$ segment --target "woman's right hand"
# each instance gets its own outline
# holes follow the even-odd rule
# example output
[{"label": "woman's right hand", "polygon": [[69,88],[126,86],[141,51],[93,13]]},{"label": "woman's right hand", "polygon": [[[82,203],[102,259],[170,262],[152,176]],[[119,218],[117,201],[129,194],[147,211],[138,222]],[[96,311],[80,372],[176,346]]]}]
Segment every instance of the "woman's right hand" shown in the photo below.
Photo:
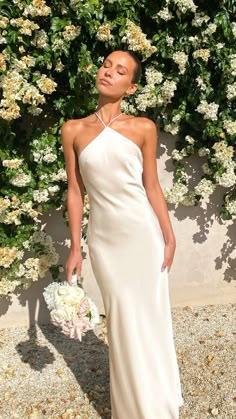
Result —
[{"label": "woman's right hand", "polygon": [[82,262],[83,260],[82,255],[80,250],[76,251],[74,250],[70,250],[69,256],[66,263],[65,268],[66,268],[67,282],[69,282],[69,284],[71,284],[72,276],[72,272],[76,269],[77,278],[81,276]]}]

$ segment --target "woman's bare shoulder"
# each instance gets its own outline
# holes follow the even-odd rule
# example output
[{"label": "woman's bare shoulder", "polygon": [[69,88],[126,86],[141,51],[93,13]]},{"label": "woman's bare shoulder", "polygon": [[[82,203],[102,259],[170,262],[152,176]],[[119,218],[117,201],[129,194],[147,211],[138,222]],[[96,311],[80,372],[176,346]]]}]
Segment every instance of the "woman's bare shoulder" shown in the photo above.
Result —
[{"label": "woman's bare shoulder", "polygon": [[142,129],[149,130],[153,130],[157,129],[157,124],[151,119],[147,117],[139,116],[130,116],[130,123],[138,129],[144,130]]},{"label": "woman's bare shoulder", "polygon": [[70,131],[76,129],[74,128],[78,128],[83,125],[87,117],[86,118],[72,119],[65,122],[63,124],[61,127],[61,131]]},{"label": "woman's bare shoulder", "polygon": [[83,118],[82,118],[67,120],[69,121],[64,122],[62,126],[61,127],[61,133],[62,137],[74,137],[82,133],[82,130],[85,129],[90,120],[91,115],[88,116]]}]

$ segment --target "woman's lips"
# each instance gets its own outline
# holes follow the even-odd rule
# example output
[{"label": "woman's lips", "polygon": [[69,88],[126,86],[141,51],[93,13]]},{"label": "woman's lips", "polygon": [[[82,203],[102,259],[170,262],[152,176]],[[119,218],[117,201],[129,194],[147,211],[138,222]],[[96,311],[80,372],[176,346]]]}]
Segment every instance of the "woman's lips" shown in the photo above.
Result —
[{"label": "woman's lips", "polygon": [[103,84],[107,85],[111,85],[111,83],[104,79],[100,79],[100,82]]}]

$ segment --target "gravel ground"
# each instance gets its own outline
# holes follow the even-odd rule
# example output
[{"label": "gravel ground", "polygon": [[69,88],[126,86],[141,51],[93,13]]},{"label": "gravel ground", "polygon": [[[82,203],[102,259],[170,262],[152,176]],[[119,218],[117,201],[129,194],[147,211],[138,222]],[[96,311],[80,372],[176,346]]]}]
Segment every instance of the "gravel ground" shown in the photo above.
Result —
[{"label": "gravel ground", "polygon": [[[85,419],[111,418],[109,386],[109,374],[108,345],[106,331],[106,318],[101,316],[101,323],[92,331],[88,331],[81,342],[67,338],[53,325],[37,325],[30,328],[20,327],[0,330],[0,419],[18,418]],[[188,306],[181,308],[172,308],[174,336],[182,383],[184,404],[180,409],[180,419],[202,419],[207,418],[236,419],[235,368],[236,340],[235,303],[226,305]]]}]

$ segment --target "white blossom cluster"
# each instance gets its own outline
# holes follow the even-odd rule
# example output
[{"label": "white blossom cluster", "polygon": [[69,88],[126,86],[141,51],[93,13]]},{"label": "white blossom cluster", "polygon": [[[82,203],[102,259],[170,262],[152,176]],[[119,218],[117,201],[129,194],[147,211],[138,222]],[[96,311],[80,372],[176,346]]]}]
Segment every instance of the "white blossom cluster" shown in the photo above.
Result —
[{"label": "white blossom cluster", "polygon": [[198,154],[201,158],[202,157],[206,156],[210,154],[210,149],[206,147],[202,147],[198,150]]},{"label": "white blossom cluster", "polygon": [[227,168],[234,155],[234,150],[233,146],[228,146],[227,142],[223,140],[219,142],[215,142],[212,147],[213,150],[214,148],[214,161],[220,162],[223,166],[223,167]]},{"label": "white blossom cluster", "polygon": [[23,35],[30,36],[31,36],[33,31],[38,29],[40,28],[39,25],[28,19],[25,19],[21,17],[22,18],[13,19],[15,18],[10,19],[10,22],[11,26],[15,27],[19,27],[19,33]]},{"label": "white blossom cluster", "polygon": [[195,139],[189,135],[185,136],[186,143],[187,142],[192,145],[195,143]]},{"label": "white blossom cluster", "polygon": [[230,67],[232,71],[231,72],[232,75],[235,76],[236,76],[236,54],[231,54],[229,58],[230,60]]},{"label": "white blossom cluster", "polygon": [[54,153],[52,147],[49,145],[48,145],[44,148],[41,149],[37,147],[40,146],[40,142],[38,140],[34,140],[33,143],[34,147],[36,144],[37,148],[37,151],[33,151],[33,160],[38,163],[46,162],[47,163],[51,163],[57,160],[57,154]]},{"label": "white blossom cluster", "polygon": [[228,211],[231,215],[236,215],[236,200],[234,199],[235,200],[230,200],[228,196],[226,196],[226,201],[225,206]]},{"label": "white blossom cluster", "polygon": [[49,39],[47,33],[42,29],[35,31],[34,37],[31,41],[31,45],[37,46],[36,47],[41,49],[45,49],[49,47]]},{"label": "white blossom cluster", "polygon": [[232,28],[232,32],[235,39],[236,37],[236,22],[232,22],[231,24]]},{"label": "white blossom cluster", "polygon": [[185,196],[188,192],[188,186],[183,183],[179,182],[176,182],[172,188],[163,187],[164,195],[168,203],[177,205],[183,201]]},{"label": "white blossom cluster", "polygon": [[177,6],[180,12],[181,11],[183,13],[190,11],[195,13],[198,7],[199,6],[196,6],[192,0],[173,0],[173,1]]},{"label": "white blossom cluster", "polygon": [[146,58],[150,57],[153,53],[157,51],[156,47],[151,45],[151,41],[147,40],[147,35],[143,33],[140,27],[134,24],[131,20],[127,19],[126,26],[125,34],[122,38],[121,41],[128,44],[129,48],[134,51],[138,51],[142,54],[144,58]]},{"label": "white blossom cluster", "polygon": [[180,74],[184,74],[186,70],[186,64],[188,61],[188,55],[186,54],[182,51],[178,51],[173,54],[173,59],[179,67],[180,73]]},{"label": "white blossom cluster", "polygon": [[198,76],[196,79],[198,87],[200,88],[200,90],[204,92],[205,90],[206,92],[207,86],[204,82],[204,81],[201,76]]},{"label": "white blossom cluster", "polygon": [[204,163],[201,167],[203,172],[204,173],[208,175],[211,175],[212,173],[212,171],[208,163]]},{"label": "white blossom cluster", "polygon": [[39,245],[43,250],[38,257],[30,257],[24,262],[20,264],[17,272],[16,273],[16,277],[22,279],[23,288],[27,289],[31,285],[33,281],[37,281],[39,278],[43,278],[50,267],[58,264],[59,256],[55,249],[51,235],[47,235],[44,231],[35,231],[30,240],[32,247]]},{"label": "white blossom cluster", "polygon": [[20,250],[15,247],[9,248],[11,247],[0,247],[0,267],[9,268],[12,263],[16,260],[21,260],[24,254],[24,251]]},{"label": "white blossom cluster", "polygon": [[230,120],[224,120],[223,124],[223,128],[226,130],[229,135],[235,135],[236,133],[236,121]]},{"label": "white blossom cluster", "polygon": [[203,61],[208,62],[208,60],[210,56],[210,50],[206,48],[205,49],[201,48],[202,49],[195,50],[193,53],[193,58],[198,59],[196,58],[201,58]]},{"label": "white blossom cluster", "polygon": [[206,15],[202,12],[197,12],[192,20],[192,26],[196,27],[200,27],[204,24],[202,23],[207,23],[210,19],[211,18],[207,15]]},{"label": "white blossom cluster", "polygon": [[68,25],[66,26],[65,26],[63,31],[62,34],[63,38],[67,41],[71,41],[75,39],[76,37],[80,35],[81,31],[81,27],[73,25]]},{"label": "white blossom cluster", "polygon": [[165,103],[170,103],[172,98],[174,95],[175,90],[177,90],[177,85],[175,81],[174,80],[168,81],[170,80],[165,80],[165,81],[161,87],[161,95]]},{"label": "white blossom cluster", "polygon": [[155,86],[151,84],[151,85],[148,84],[144,86],[140,94],[135,98],[135,102],[137,107],[140,111],[146,111],[147,108],[156,107],[158,102],[158,96],[156,95]]},{"label": "white blossom cluster", "polygon": [[14,186],[20,187],[24,187],[28,185],[31,181],[32,179],[31,174],[27,174],[23,172],[25,171],[19,170],[19,172],[9,180],[9,183],[13,185]]},{"label": "white blossom cluster", "polygon": [[171,155],[172,155],[173,160],[179,161],[181,160],[188,155],[184,147],[182,150],[173,149],[175,150],[173,150]]},{"label": "white blossom cluster", "polygon": [[198,184],[194,187],[194,192],[198,195],[199,195],[203,198],[208,198],[214,191],[216,187],[216,186],[212,181],[205,178],[202,178]]},{"label": "white blossom cluster", "polygon": [[24,55],[26,56],[22,56],[20,60],[16,58],[12,61],[12,68],[13,68],[17,71],[26,70],[31,67],[34,67],[36,62],[35,58],[29,55]]},{"label": "white blossom cluster", "polygon": [[67,174],[65,169],[64,168],[60,168],[62,169],[59,169],[57,173],[52,173],[51,178],[52,181],[60,181],[67,182]]},{"label": "white blossom cluster", "polygon": [[163,80],[163,74],[159,71],[157,70],[152,66],[145,68],[145,77],[148,84],[151,85],[160,84]]},{"label": "white blossom cluster", "polygon": [[[179,124],[169,123],[171,124],[165,124],[164,129],[164,131],[170,133],[172,135],[177,135],[180,129]],[[178,155],[178,150],[173,150],[172,155],[173,158],[177,160],[180,160],[182,158],[179,153]]]},{"label": "white blossom cluster", "polygon": [[158,12],[153,16],[154,20],[156,17],[160,17],[162,20],[167,21],[168,21],[174,18],[173,14],[171,12],[168,7],[167,5],[166,7],[165,7]]},{"label": "white blossom cluster", "polygon": [[226,96],[228,100],[230,100],[235,99],[236,95],[236,82],[232,83],[234,84],[227,85],[226,90]]},{"label": "white blossom cluster", "polygon": [[13,169],[18,169],[22,163],[23,161],[23,159],[4,159],[6,160],[2,160],[2,165],[5,167]]},{"label": "white blossom cluster", "polygon": [[[17,70],[13,69],[14,70],[9,70],[6,74],[2,75],[0,86],[3,90],[3,98],[0,103],[0,116],[4,119],[16,119],[20,117],[20,108],[16,101],[21,101],[25,104],[31,105],[31,109],[27,109],[40,112],[43,111],[37,106],[46,102],[45,98],[36,87],[30,84],[23,75],[18,72]],[[36,82],[40,90],[44,93],[50,94],[55,90],[56,84],[55,82],[44,75],[42,75]]]},{"label": "white blossom cluster", "polygon": [[166,42],[168,46],[172,46],[174,42],[174,38],[168,35],[166,35]]},{"label": "white blossom cluster", "polygon": [[[167,124],[165,124],[164,129],[164,131],[171,133],[172,135],[176,135],[179,131],[180,127],[181,115],[179,114],[177,114],[173,116],[171,123]],[[178,157],[176,153],[177,160],[179,156]],[[174,153],[173,154],[174,156]]]},{"label": "white blossom cluster", "polygon": [[50,94],[54,91],[56,90],[57,85],[58,84],[51,79],[49,78],[44,74],[41,74],[41,76],[36,82],[36,83],[41,91],[46,94]]},{"label": "white blossom cluster", "polygon": [[216,32],[217,28],[217,25],[213,23],[210,23],[208,26],[202,33],[203,36],[207,35],[211,35]]},{"label": "white blossom cluster", "polygon": [[111,40],[113,37],[112,33],[111,35],[111,30],[112,28],[110,23],[106,23],[106,24],[100,26],[97,31],[96,36],[96,37],[98,40],[103,42]]},{"label": "white blossom cluster", "polygon": [[29,16],[29,15],[33,17],[40,16],[47,16],[51,13],[51,9],[50,7],[46,5],[46,1],[44,0],[32,0],[30,5],[29,5],[25,7],[23,13],[21,14],[27,17]]},{"label": "white blossom cluster", "polygon": [[46,189],[42,189],[44,190],[34,190],[33,193],[33,197],[34,201],[39,202],[37,203],[46,202],[50,200],[49,191]]},{"label": "white blossom cluster", "polygon": [[222,140],[222,141],[214,143],[215,144],[211,147],[215,151],[214,155],[211,159],[212,162],[216,162],[220,163],[222,167],[226,169],[224,173],[223,174],[217,171],[214,175],[215,178],[218,184],[222,186],[227,188],[228,187],[234,186],[236,182],[236,173],[235,175],[236,164],[233,160],[234,153],[234,149],[232,146],[228,146],[227,142]]},{"label": "white blossom cluster", "polygon": [[13,196],[10,200],[8,197],[2,198],[0,198],[0,222],[6,224],[12,224],[19,225],[21,224],[21,220],[20,218],[21,214],[25,214],[32,218],[35,222],[41,222],[38,218],[39,212],[32,208],[32,201],[25,202],[21,203],[19,199],[15,196]]},{"label": "white blossom cluster", "polygon": [[231,162],[231,164],[227,167],[226,171],[222,174],[221,174],[217,172],[214,175],[215,178],[218,184],[226,188],[228,188],[234,186],[236,183],[236,176],[235,172],[236,166],[235,162]]},{"label": "white blossom cluster", "polygon": [[134,105],[128,103],[123,99],[121,102],[120,107],[121,105],[121,111],[125,113],[133,115],[137,115],[137,110]]},{"label": "white blossom cluster", "polygon": [[194,191],[190,191],[185,195],[184,195],[181,201],[181,204],[185,206],[194,206],[196,202],[196,199]]},{"label": "white blossom cluster", "polygon": [[197,108],[195,110],[204,115],[203,119],[208,119],[213,120],[213,121],[218,119],[217,115],[219,107],[219,105],[214,102],[208,104],[206,100],[201,100],[201,101]]}]

